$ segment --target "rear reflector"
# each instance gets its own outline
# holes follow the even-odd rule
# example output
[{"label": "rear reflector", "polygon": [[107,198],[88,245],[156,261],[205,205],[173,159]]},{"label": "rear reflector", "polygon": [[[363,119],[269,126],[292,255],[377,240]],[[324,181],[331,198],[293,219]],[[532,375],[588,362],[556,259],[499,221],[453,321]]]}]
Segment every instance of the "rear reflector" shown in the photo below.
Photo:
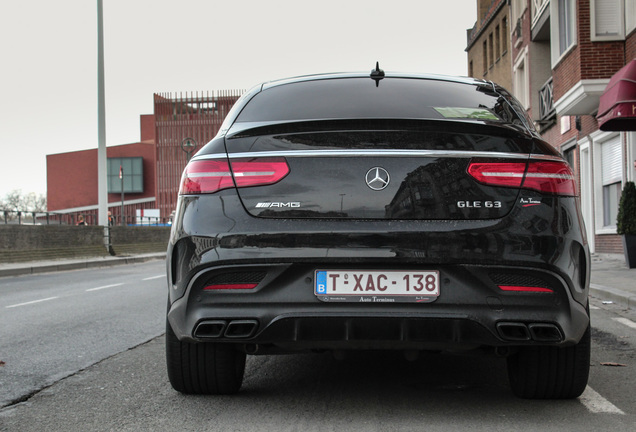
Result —
[{"label": "rear reflector", "polygon": [[209,285],[204,287],[204,290],[226,290],[247,289],[251,289],[255,288],[258,284],[254,283],[245,283],[243,284],[221,284]]},{"label": "rear reflector", "polygon": [[555,292],[551,289],[542,287],[520,286],[512,286],[500,285],[499,288],[504,291],[521,292],[537,292],[552,293]]},{"label": "rear reflector", "polygon": [[212,193],[235,186],[242,187],[259,186],[273,184],[279,181],[289,173],[289,168],[284,158],[253,158],[232,160],[230,165],[226,159],[202,160],[196,160],[189,163],[183,173],[179,195],[189,194]]},{"label": "rear reflector", "polygon": [[550,195],[577,196],[576,184],[573,172],[565,161],[494,161],[472,160],[468,168],[468,174],[481,183],[494,186],[513,187],[536,190]]}]

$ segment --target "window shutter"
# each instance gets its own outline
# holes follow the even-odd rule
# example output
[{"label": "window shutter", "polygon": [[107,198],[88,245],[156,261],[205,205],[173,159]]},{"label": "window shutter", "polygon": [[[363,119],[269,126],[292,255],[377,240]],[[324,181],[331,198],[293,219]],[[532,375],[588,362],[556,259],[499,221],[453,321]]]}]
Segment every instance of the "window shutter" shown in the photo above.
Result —
[{"label": "window shutter", "polygon": [[626,29],[626,34],[628,34],[636,28],[636,0],[625,0],[625,7]]},{"label": "window shutter", "polygon": [[608,185],[613,183],[622,181],[622,149],[620,135],[614,138],[601,145],[602,180],[603,185]]},{"label": "window shutter", "polygon": [[599,37],[610,36],[617,36],[621,35],[621,20],[623,19],[620,14],[620,0],[596,0],[594,3],[594,7],[595,29],[593,29],[595,36]]}]

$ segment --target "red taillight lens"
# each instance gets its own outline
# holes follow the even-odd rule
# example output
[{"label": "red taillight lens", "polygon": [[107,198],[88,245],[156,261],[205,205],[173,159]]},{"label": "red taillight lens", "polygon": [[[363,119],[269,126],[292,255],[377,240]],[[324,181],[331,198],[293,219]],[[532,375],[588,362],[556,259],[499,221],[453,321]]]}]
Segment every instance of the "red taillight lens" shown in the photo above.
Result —
[{"label": "red taillight lens", "polygon": [[284,178],[289,172],[289,168],[285,159],[281,157],[279,158],[266,158],[240,159],[232,160],[231,165],[234,177],[237,187],[244,187],[266,185],[273,184]]},{"label": "red taillight lens", "polygon": [[239,159],[231,161],[231,170],[227,160],[197,160],[189,163],[183,173],[180,190],[180,195],[189,194],[212,193],[235,186],[244,187],[266,185],[278,182],[289,173],[289,168],[284,158],[254,158],[252,159]]},{"label": "red taillight lens", "polygon": [[471,162],[468,168],[468,173],[474,178],[481,183],[500,186],[521,187],[526,166],[526,162],[477,162]]},{"label": "red taillight lens", "polygon": [[541,161],[543,162],[530,162],[522,188],[534,189],[549,194],[558,195],[573,196],[577,195],[575,179],[572,171],[566,162]]},{"label": "red taillight lens", "polygon": [[220,160],[202,160],[200,161],[194,161],[189,163],[183,173],[181,181],[180,194],[188,194],[211,193],[227,188],[234,186],[228,162]]},{"label": "red taillight lens", "polygon": [[504,291],[517,292],[536,292],[551,293],[555,292],[552,289],[540,287],[517,286],[504,285],[500,285],[499,288]]},{"label": "red taillight lens", "polygon": [[215,284],[206,286],[202,289],[207,290],[227,290],[248,289],[253,289],[259,284],[255,283],[244,283],[242,284]]},{"label": "red taillight lens", "polygon": [[536,190],[547,194],[567,196],[577,196],[575,179],[571,169],[565,161],[532,161],[528,162],[514,161],[482,161],[476,160],[471,162],[467,170],[470,175],[481,183],[494,186],[517,187]]}]

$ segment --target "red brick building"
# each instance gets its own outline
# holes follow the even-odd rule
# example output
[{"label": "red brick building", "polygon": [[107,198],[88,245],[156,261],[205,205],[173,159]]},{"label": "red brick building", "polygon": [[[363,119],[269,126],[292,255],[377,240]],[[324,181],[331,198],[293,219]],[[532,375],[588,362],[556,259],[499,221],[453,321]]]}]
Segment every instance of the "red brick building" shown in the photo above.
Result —
[{"label": "red brick building", "polygon": [[[511,65],[511,90],[524,106],[546,140],[560,150],[578,174],[582,208],[591,249],[598,253],[623,253],[621,238],[616,233],[616,217],[620,193],[625,182],[636,180],[634,164],[636,157],[636,132],[602,132],[596,118],[600,99],[611,77],[620,69],[636,57],[636,0],[509,0]],[[499,0],[477,0],[478,10],[500,6]],[[472,76],[489,79],[473,70]],[[469,73],[471,72],[469,51]]]},{"label": "red brick building", "polygon": [[530,18],[531,33],[535,34],[542,30],[538,26],[549,27],[550,35],[549,61],[553,85],[551,92],[555,118],[553,123],[546,123],[540,132],[544,137],[559,148],[577,171],[580,181],[581,203],[592,251],[600,253],[623,253],[622,242],[616,231],[616,217],[618,210],[618,202],[624,183],[636,179],[633,162],[636,158],[636,132],[602,132],[596,118],[600,99],[611,77],[620,69],[636,57],[636,2],[632,0],[565,0],[548,2],[534,0],[526,3]]},{"label": "red brick building", "polygon": [[[122,166],[124,173],[124,220],[128,223],[135,223],[138,210],[144,210],[152,214],[158,214],[160,223],[168,222],[171,213],[175,208],[181,174],[190,156],[216,135],[224,118],[241,93],[236,90],[216,93],[176,95],[154,95],[154,114],[140,116],[140,142],[107,147],[108,169],[108,208],[117,223],[121,222],[122,197],[119,171]],[[65,223],[74,223],[79,215],[83,215],[88,224],[96,224],[98,208],[97,148],[88,150],[47,155],[47,197],[48,211],[59,215]]]}]

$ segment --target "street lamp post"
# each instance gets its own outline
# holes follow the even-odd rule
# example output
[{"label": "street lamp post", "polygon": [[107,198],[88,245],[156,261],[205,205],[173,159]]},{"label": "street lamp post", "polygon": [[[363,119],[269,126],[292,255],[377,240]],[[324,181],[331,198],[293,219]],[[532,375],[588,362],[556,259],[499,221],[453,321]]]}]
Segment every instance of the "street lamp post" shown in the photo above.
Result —
[{"label": "street lamp post", "polygon": [[121,225],[125,227],[124,210],[124,172],[123,167],[124,166],[120,165],[120,174],[119,174],[121,185]]},{"label": "street lamp post", "polygon": [[107,159],[105,129],[105,123],[104,58],[103,23],[103,11],[102,0],[97,0],[98,36],[98,165],[97,169],[98,181],[98,224],[107,227],[108,225],[107,207],[108,203],[107,180]]}]

